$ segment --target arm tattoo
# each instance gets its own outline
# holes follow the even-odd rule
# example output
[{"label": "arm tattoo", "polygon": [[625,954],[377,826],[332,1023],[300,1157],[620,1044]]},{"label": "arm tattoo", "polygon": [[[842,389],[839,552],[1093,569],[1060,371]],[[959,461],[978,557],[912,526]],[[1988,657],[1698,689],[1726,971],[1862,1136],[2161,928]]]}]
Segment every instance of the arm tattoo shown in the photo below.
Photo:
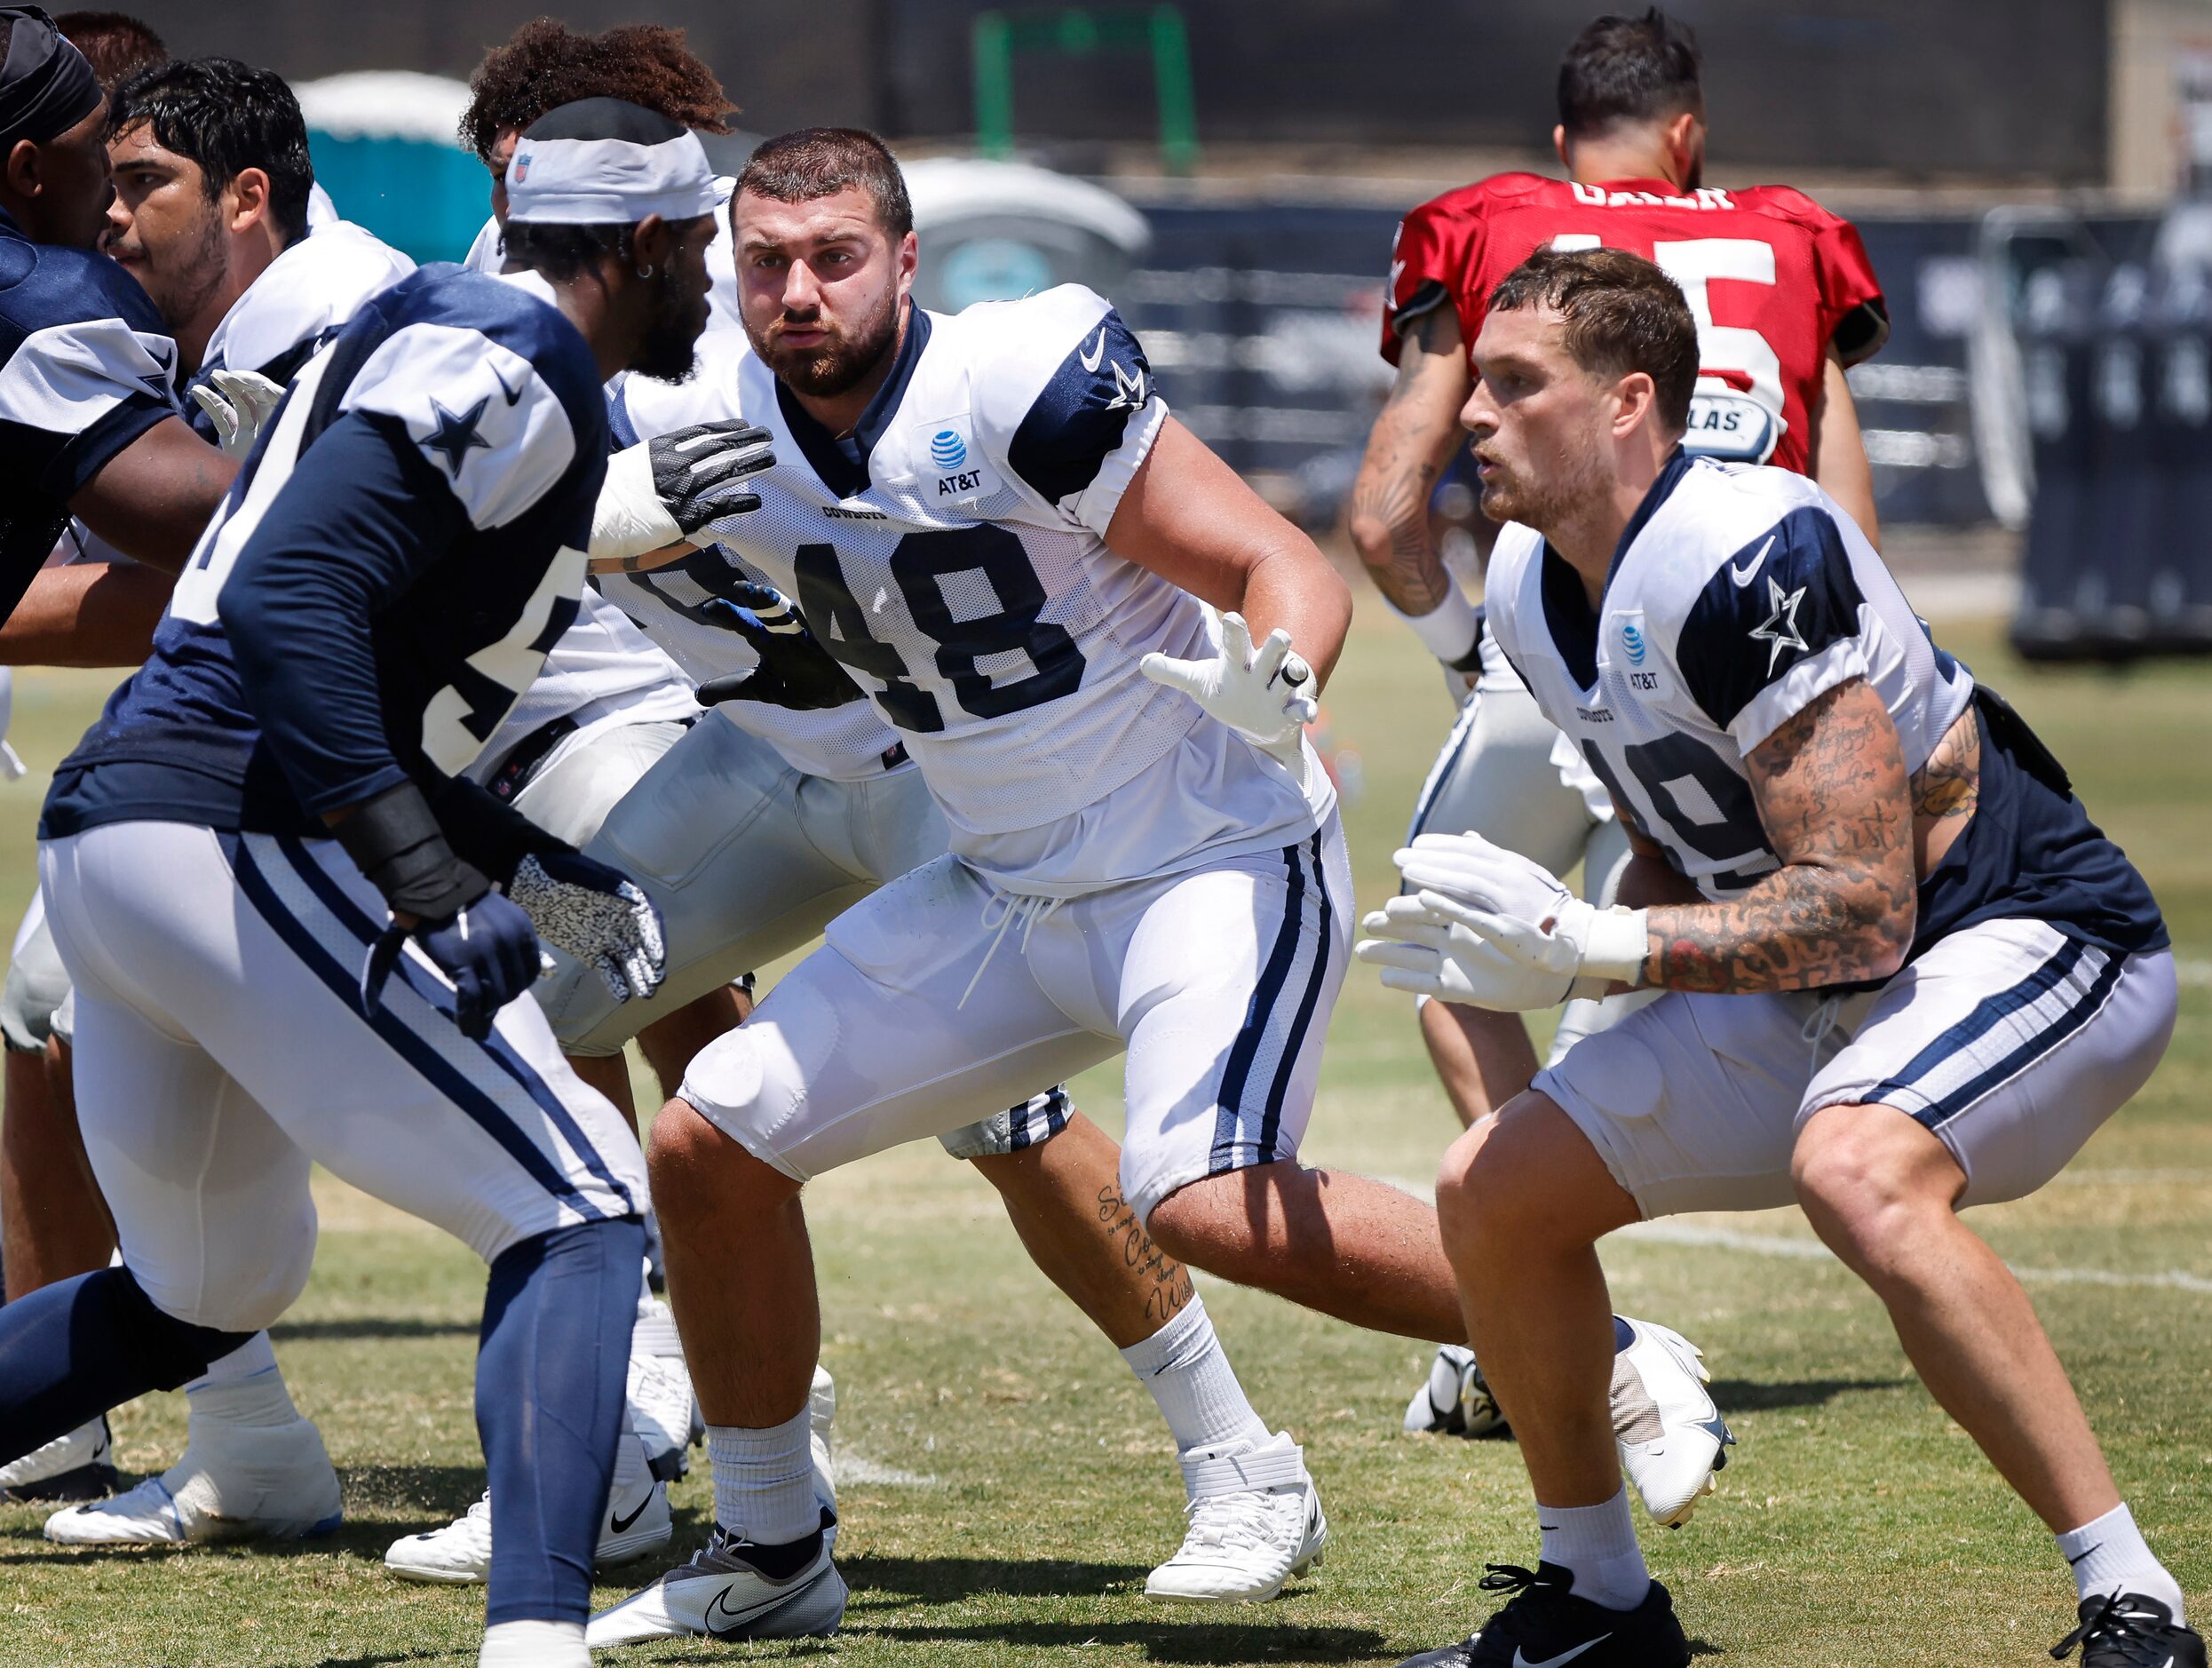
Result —
[{"label": "arm tattoo", "polygon": [[1910,793],[1897,732],[1877,692],[1855,678],[1818,697],[1748,756],[1752,790],[1768,837],[1783,866],[1731,901],[1652,909],[1647,918],[1653,948],[1645,967],[1645,982],[1671,989],[1731,993],[1804,989],[1889,976],[1900,964],[1913,937],[1916,904]]},{"label": "arm tattoo", "polygon": [[1167,1257],[1150,1238],[1132,1206],[1128,1203],[1117,1185],[1100,1188],[1098,1195],[1098,1217],[1108,1238],[1119,1243],[1126,1267],[1151,1277],[1152,1284],[1146,1295],[1146,1314],[1157,1324],[1164,1324],[1188,1305],[1194,1294],[1193,1283],[1185,1266]]},{"label": "arm tattoo", "polygon": [[1431,612],[1443,602],[1451,582],[1437,552],[1429,523],[1428,504],[1437,480],[1460,443],[1456,401],[1447,417],[1436,410],[1465,374],[1455,314],[1441,306],[1414,322],[1402,345],[1399,374],[1376,424],[1354,488],[1350,512],[1355,541],[1378,589],[1400,611],[1416,616]]}]

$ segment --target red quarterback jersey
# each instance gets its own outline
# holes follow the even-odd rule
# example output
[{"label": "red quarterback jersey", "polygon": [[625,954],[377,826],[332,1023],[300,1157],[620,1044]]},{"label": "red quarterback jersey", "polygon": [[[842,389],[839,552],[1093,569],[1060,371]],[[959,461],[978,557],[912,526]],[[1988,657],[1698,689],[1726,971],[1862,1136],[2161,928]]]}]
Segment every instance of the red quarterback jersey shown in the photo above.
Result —
[{"label": "red quarterback jersey", "polygon": [[1859,234],[1852,226],[1788,187],[1681,190],[1664,181],[1635,179],[1587,186],[1526,173],[1501,174],[1432,199],[1406,216],[1394,240],[1382,353],[1395,365],[1400,340],[1415,321],[1448,302],[1456,311],[1463,342],[1471,349],[1494,289],[1512,268],[1540,247],[1615,247],[1650,258],[1678,283],[1698,323],[1701,372],[1685,448],[1708,455],[1807,471],[1809,414],[1818,403],[1827,349],[1833,344],[1846,366],[1874,354],[1889,333],[1885,302]]}]

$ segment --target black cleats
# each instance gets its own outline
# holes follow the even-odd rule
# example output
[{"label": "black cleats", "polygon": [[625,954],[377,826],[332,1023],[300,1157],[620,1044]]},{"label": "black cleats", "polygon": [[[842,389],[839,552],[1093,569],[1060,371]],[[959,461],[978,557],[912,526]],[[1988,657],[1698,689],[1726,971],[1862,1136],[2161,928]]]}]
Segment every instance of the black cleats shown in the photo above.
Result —
[{"label": "black cleats", "polygon": [[2136,1593],[2123,1593],[2084,1599],[2079,1606],[2080,1625],[2049,1653],[2053,1658],[2065,1660],[2079,1647],[2081,1668],[2208,1668],[2204,1640],[2193,1630],[2176,1622],[2164,1602]]},{"label": "black cleats", "polygon": [[[1407,1659],[1399,1668],[1687,1668],[1692,1657],[1666,1588],[1654,1581],[1642,1602],[1633,1610],[1620,1612],[1573,1595],[1571,1572],[1546,1562],[1534,1572],[1515,1566],[1490,1565],[1479,1585],[1485,1590],[1515,1595],[1471,1639]],[[2113,1658],[2112,1668],[2129,1659]]]}]

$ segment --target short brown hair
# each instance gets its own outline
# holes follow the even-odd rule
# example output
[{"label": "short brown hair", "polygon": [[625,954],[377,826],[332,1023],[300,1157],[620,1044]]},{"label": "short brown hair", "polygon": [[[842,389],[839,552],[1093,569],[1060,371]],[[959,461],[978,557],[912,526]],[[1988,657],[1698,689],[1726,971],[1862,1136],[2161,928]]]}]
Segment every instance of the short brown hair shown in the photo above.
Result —
[{"label": "short brown hair", "polygon": [[913,230],[912,207],[902,173],[885,142],[864,129],[815,127],[798,130],[765,140],[752,153],[737,178],[736,193],[750,192],[778,202],[798,203],[826,197],[852,186],[864,188],[874,202],[878,220],[896,240]]},{"label": "short brown hair", "polygon": [[1693,32],[1653,5],[1640,18],[1603,15],[1584,28],[1564,57],[1558,77],[1557,98],[1559,122],[1571,138],[1589,138],[1623,122],[1666,121],[1684,112],[1702,110],[1701,56]]},{"label": "short brown hair", "polygon": [[138,71],[168,63],[171,56],[163,38],[143,21],[115,11],[80,10],[60,13],[53,19],[55,28],[84,55],[103,91],[112,96],[121,83]]},{"label": "short brown hair", "polygon": [[1574,361],[1583,371],[1612,377],[1639,370],[1653,379],[1660,417],[1677,433],[1685,431],[1699,372],[1697,326],[1679,288],[1660,267],[1637,255],[1606,247],[1567,251],[1547,246],[1540,248],[1502,279],[1487,300],[1491,313],[1542,307],[1558,313],[1565,322],[1564,345]]},{"label": "short brown hair", "polygon": [[555,19],[543,17],[525,24],[503,44],[491,49],[471,79],[471,99],[459,122],[460,141],[488,164],[502,131],[521,132],[556,107],[591,98],[609,97],[637,104],[693,129],[719,135],[729,131],[725,118],[737,112],[710,68],[686,49],[683,29],[654,25],[625,25],[596,36],[576,32]]}]

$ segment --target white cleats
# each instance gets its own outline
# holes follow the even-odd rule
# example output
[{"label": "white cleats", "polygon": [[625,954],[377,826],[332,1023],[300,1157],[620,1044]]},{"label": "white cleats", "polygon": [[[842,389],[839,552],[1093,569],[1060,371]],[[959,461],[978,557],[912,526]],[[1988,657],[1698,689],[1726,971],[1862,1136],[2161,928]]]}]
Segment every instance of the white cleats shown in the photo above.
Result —
[{"label": "white cleats", "polygon": [[[672,1537],[672,1522],[664,1485],[651,1473],[639,1438],[626,1433],[622,1439],[606,1513],[601,1520],[595,1556],[600,1569],[627,1563],[667,1547]],[[493,1544],[490,1496],[488,1490],[464,1515],[439,1529],[403,1537],[390,1545],[384,1562],[393,1575],[406,1580],[435,1585],[481,1585],[488,1581]]]},{"label": "white cleats", "polygon": [[821,1532],[806,1545],[812,1554],[782,1577],[769,1574],[749,1561],[766,1554],[781,1565],[795,1550],[782,1545],[764,1548],[733,1538],[718,1526],[705,1548],[624,1601],[591,1617],[586,1628],[586,1644],[594,1650],[662,1638],[702,1635],[720,1640],[825,1637],[837,1631],[847,1599],[847,1588],[832,1559],[834,1517],[824,1510]]},{"label": "white cleats", "polygon": [[686,1475],[690,1463],[689,1449],[703,1438],[704,1428],[684,1358],[640,1354],[633,1351],[628,1363],[625,1390],[629,1426],[640,1440],[653,1475],[667,1482]]},{"label": "white cleats", "polygon": [[1173,1557],[1153,1571],[1146,1583],[1146,1596],[1176,1602],[1259,1601],[1274,1598],[1289,1579],[1320,1563],[1328,1532],[1316,1489],[1303,1463],[1303,1450],[1280,1432],[1265,1446],[1227,1455],[1204,1449],[1191,1450],[1181,1458],[1188,1496],[1188,1526],[1183,1545]]},{"label": "white cleats", "polygon": [[48,1539],[74,1545],[176,1545],[247,1539],[292,1539],[333,1532],[343,1520],[338,1482],[316,1426],[303,1418],[278,1426],[233,1426],[195,1415],[189,1419],[186,1451],[170,1470],[113,1498],[66,1509],[48,1518],[44,1531]]},{"label": "white cleats", "polygon": [[1727,1464],[1726,1450],[1735,1441],[1704,1386],[1709,1378],[1699,1349],[1676,1332],[1653,1323],[1618,1317],[1634,1336],[1629,1346],[1615,1354],[1610,1403],[1618,1450],[1627,1479],[1641,1497],[1653,1521],[1674,1529],[1687,1521],[1701,1499],[1716,1491],[1716,1473]]},{"label": "white cleats", "polygon": [[1431,1434],[1479,1437],[1503,1431],[1507,1423],[1478,1366],[1472,1351],[1463,1345],[1439,1345],[1424,1383],[1415,1393],[1402,1422],[1407,1434]]},{"label": "white cleats", "polygon": [[104,1415],[0,1467],[0,1502],[78,1501],[100,1499],[115,1492],[121,1480],[113,1463],[111,1435]]}]

